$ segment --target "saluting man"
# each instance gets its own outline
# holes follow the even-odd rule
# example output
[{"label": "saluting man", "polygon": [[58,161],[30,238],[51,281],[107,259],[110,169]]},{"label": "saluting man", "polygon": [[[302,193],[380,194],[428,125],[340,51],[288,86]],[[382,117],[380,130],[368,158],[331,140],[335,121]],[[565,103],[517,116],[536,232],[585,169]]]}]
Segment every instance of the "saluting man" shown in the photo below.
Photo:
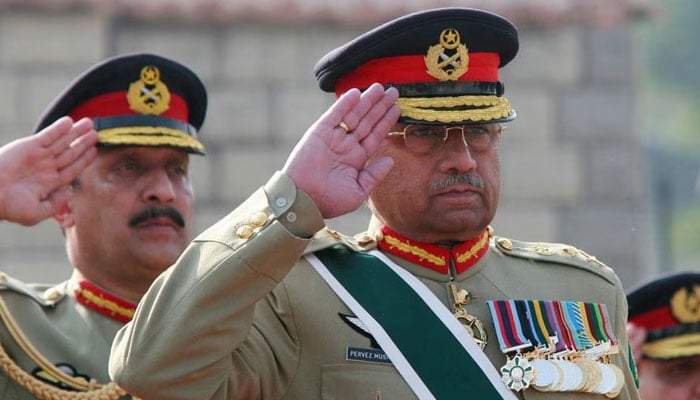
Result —
[{"label": "saluting man", "polygon": [[[116,335],[110,362],[110,375],[132,393],[150,399],[478,399],[639,398],[630,370],[625,325],[628,310],[620,281],[612,270],[584,252],[568,245],[522,242],[495,236],[490,227],[499,199],[499,149],[504,123],[516,118],[497,73],[518,51],[518,34],[512,23],[497,15],[474,9],[448,8],[419,12],[390,21],[330,52],[316,66],[315,72],[322,90],[335,92],[339,99],[307,131],[281,170],[236,210],[195,239],[177,263],[156,280],[139,305],[134,319]],[[368,232],[350,238],[325,228],[323,221],[355,210],[367,199],[373,215]]]},{"label": "saluting man", "polygon": [[116,333],[133,315],[136,304],[154,279],[177,259],[189,242],[194,198],[188,171],[190,154],[203,154],[204,148],[196,135],[204,120],[207,100],[205,88],[194,72],[173,60],[150,54],[130,54],[109,59],[90,68],[69,85],[44,112],[35,129],[41,131],[55,120],[67,116],[97,131],[97,154],[95,160],[71,182],[73,196],[52,214],[64,234],[68,258],[74,269],[71,277],[58,285],[26,284],[4,275],[0,276],[0,399],[113,399],[130,397],[110,381],[107,371],[111,342]]},{"label": "saluting man", "polygon": [[700,399],[700,273],[688,271],[681,271],[655,277],[628,291],[630,340],[635,351],[640,382],[639,392],[643,399]]}]

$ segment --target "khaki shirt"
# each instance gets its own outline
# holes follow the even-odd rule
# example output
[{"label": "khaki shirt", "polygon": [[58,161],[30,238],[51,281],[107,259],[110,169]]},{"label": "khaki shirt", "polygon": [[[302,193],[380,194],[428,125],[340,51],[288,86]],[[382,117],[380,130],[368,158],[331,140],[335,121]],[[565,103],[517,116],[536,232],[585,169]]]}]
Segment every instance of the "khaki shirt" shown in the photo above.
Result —
[{"label": "khaki shirt", "polygon": [[[322,221],[309,197],[297,190],[287,176],[279,174],[229,215],[196,238],[177,263],[156,280],[140,303],[134,318],[116,336],[110,361],[110,373],[119,385],[146,399],[408,399],[416,397],[391,363],[347,360],[347,348],[370,349],[370,339],[349,325],[341,316],[353,314],[301,255],[339,243],[359,252],[374,248],[373,243],[360,242],[323,229],[311,239],[302,239],[321,229]],[[494,239],[485,256],[476,264],[455,278],[456,285],[471,292],[475,299],[466,309],[485,324],[490,340],[484,351],[497,369],[505,364],[485,301],[492,299],[574,300],[607,304],[621,352],[611,360],[624,372],[626,384],[618,399],[638,399],[628,364],[628,347],[625,335],[626,301],[620,282],[611,269],[599,263],[554,254],[545,256],[529,250],[531,245],[512,241],[514,251],[508,251]],[[447,277],[394,256],[389,256],[399,265],[416,276],[444,303],[448,305]],[[517,394],[520,399],[605,399],[603,395],[580,393],[547,393],[529,389]]]},{"label": "khaki shirt", "polygon": [[[25,342],[50,364],[57,366],[64,373],[83,382],[92,381],[101,385],[110,382],[107,372],[109,353],[113,337],[123,324],[83,306],[71,294],[76,281],[72,279],[55,286],[26,284],[3,274],[0,278],[0,296],[5,306],[4,310],[17,325],[19,333],[10,333],[6,315],[0,325],[0,337],[2,349],[7,356],[0,359],[0,398],[4,400],[18,400],[44,398],[54,398],[69,399],[71,394],[79,393],[60,390],[68,387],[43,372],[38,363],[20,344]],[[109,389],[101,399],[129,398]],[[63,397],[49,397],[60,393]]]}]

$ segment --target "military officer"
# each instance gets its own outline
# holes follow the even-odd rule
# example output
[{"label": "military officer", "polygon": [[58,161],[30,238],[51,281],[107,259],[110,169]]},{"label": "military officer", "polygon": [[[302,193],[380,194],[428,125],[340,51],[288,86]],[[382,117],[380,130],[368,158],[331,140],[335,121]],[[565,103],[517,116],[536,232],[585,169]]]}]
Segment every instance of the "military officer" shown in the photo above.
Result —
[{"label": "military officer", "polygon": [[[516,117],[497,74],[518,52],[518,34],[512,23],[497,15],[474,9],[450,8],[418,12],[388,22],[334,50],[321,59],[314,70],[322,89],[335,92],[339,99],[307,130],[282,169],[238,208],[194,240],[177,263],[156,280],[139,305],[135,318],[116,335],[110,360],[110,375],[127,390],[149,399],[473,399],[638,398],[629,365],[625,326],[627,315],[625,295],[615,272],[586,253],[568,245],[524,242],[497,237],[489,227],[499,199],[499,144],[504,123]],[[373,215],[368,232],[351,238],[323,227],[323,220],[353,211],[367,199]]]},{"label": "military officer", "polygon": [[193,211],[193,193],[188,171],[190,154],[202,154],[205,148],[196,136],[205,116],[207,91],[195,73],[178,62],[152,54],[128,54],[109,59],[90,68],[70,84],[48,107],[38,121],[36,131],[42,130],[55,120],[66,115],[75,121],[89,118],[97,133],[97,157],[71,184],[73,195],[53,216],[64,233],[68,258],[74,269],[71,277],[57,285],[26,284],[3,274],[0,278],[0,399],[107,399],[130,398],[122,389],[110,382],[107,370],[111,342],[118,329],[132,317],[136,304],[156,276],[174,262],[188,244]]},{"label": "military officer", "polygon": [[70,199],[72,191],[69,183],[77,177],[79,173],[93,161],[97,153],[94,146],[97,140],[97,136],[89,119],[82,119],[74,123],[69,117],[62,117],[35,135],[14,140],[0,147],[0,221],[4,220],[28,226],[33,225],[51,216]]},{"label": "military officer", "polygon": [[637,360],[640,382],[640,396],[645,399],[700,399],[700,273],[683,271],[659,276],[630,290],[627,296],[629,304],[629,318],[631,329],[635,334],[629,337],[638,336],[639,340],[633,345],[639,353]]}]

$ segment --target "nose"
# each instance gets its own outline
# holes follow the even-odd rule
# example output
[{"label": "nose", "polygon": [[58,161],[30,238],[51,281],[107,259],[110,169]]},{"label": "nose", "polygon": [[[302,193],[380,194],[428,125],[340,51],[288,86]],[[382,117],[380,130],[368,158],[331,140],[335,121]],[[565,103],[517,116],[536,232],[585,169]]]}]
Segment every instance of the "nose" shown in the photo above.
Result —
[{"label": "nose", "polygon": [[447,137],[441,151],[443,154],[443,158],[441,164],[441,169],[445,172],[455,171],[456,172],[466,172],[475,169],[477,164],[464,137],[464,132],[460,129],[450,129],[447,133]]},{"label": "nose", "polygon": [[176,196],[175,187],[168,174],[164,169],[154,169],[148,174],[144,180],[144,185],[142,193],[143,201],[149,203],[153,202],[160,203],[165,203],[172,202]]}]

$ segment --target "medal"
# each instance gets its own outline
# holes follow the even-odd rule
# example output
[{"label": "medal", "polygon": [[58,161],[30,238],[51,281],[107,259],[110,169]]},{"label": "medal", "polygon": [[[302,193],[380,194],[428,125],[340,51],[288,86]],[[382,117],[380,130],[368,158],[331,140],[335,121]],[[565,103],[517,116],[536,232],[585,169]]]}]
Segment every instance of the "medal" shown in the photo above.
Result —
[{"label": "medal", "polygon": [[508,360],[506,364],[502,367],[500,369],[502,376],[502,380],[511,390],[520,391],[528,388],[534,377],[534,369],[528,360],[518,353],[513,358]]},{"label": "medal", "polygon": [[483,323],[475,317],[467,312],[463,307],[467,305],[471,302],[471,295],[466,289],[458,289],[454,283],[448,283],[449,290],[453,303],[454,315],[467,331],[474,339],[477,345],[483,350],[487,343],[487,335]]},{"label": "medal", "polygon": [[563,372],[560,367],[550,360],[540,359],[531,360],[531,364],[536,372],[534,381],[532,382],[532,386],[536,389],[542,391],[552,391],[551,387],[563,381]]}]

